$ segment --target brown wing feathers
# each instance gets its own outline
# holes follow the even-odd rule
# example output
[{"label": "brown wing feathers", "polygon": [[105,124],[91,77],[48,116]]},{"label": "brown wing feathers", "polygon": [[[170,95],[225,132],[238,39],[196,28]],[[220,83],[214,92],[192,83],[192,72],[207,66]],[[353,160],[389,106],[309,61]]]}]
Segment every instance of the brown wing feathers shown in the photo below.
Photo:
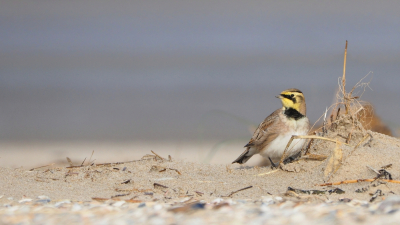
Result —
[{"label": "brown wing feathers", "polygon": [[248,143],[244,147],[248,148],[234,161],[231,163],[237,163],[242,164],[246,162],[252,157],[255,152],[250,155],[249,156],[250,148],[251,147],[257,145],[259,141],[263,142],[262,140],[269,138],[270,134],[269,136],[265,136],[265,134],[266,130],[274,124],[279,116],[279,111],[280,113],[281,109],[279,109],[275,111],[264,120],[258,127],[254,133],[253,136]]}]

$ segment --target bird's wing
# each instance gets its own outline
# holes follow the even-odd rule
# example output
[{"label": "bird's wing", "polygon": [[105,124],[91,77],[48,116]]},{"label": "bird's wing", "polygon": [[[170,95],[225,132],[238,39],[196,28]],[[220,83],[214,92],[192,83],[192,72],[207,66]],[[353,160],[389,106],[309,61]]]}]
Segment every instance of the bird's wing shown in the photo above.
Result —
[{"label": "bird's wing", "polygon": [[274,125],[278,123],[279,119],[279,113],[281,113],[282,109],[278,109],[275,111],[267,117],[266,118],[258,127],[255,131],[252,137],[248,143],[243,147],[250,147],[256,145],[264,140],[268,138],[269,135],[273,135],[275,133],[273,132],[269,132],[269,131]]}]

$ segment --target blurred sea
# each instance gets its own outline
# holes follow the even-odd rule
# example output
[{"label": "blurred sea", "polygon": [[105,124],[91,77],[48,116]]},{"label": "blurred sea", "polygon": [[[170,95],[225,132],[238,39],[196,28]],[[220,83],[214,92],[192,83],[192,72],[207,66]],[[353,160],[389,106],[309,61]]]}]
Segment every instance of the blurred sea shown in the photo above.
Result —
[{"label": "blurred sea", "polygon": [[[28,69],[5,69],[7,65],[2,66],[4,75],[1,80],[0,99],[0,137],[4,140],[141,140],[182,140],[202,138],[213,139],[249,137],[248,125],[256,125],[273,111],[281,106],[279,100],[275,98],[282,90],[293,87],[298,88],[305,93],[309,118],[315,122],[333,102],[338,80],[342,73],[342,49],[337,49],[337,56],[311,56],[307,59],[295,59],[291,56],[272,56],[253,53],[232,55],[226,54],[214,55],[158,55],[150,57],[151,65],[146,65],[145,56],[135,56],[130,54],[94,55],[49,56],[35,55],[22,56],[14,61],[23,61],[21,66]],[[392,104],[398,101],[400,76],[396,75],[400,64],[392,65],[382,65],[378,63],[360,64],[352,52],[350,42],[347,72],[347,81],[349,89],[370,72],[364,82],[370,82],[371,89],[367,88],[362,99],[371,102],[376,107],[376,113],[394,128],[399,125],[398,114],[399,104]],[[23,63],[38,60],[48,63],[50,67],[31,69],[35,64],[25,65]],[[11,58],[1,58],[3,63]],[[96,67],[89,66],[98,63]]]}]

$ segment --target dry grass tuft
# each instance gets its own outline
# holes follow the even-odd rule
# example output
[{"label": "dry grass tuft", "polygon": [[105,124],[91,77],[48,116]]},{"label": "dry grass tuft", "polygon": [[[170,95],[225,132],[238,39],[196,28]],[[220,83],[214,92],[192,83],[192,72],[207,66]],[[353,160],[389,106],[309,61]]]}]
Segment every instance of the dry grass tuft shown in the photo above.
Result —
[{"label": "dry grass tuft", "polygon": [[[307,150],[312,149],[317,153],[326,156],[331,155],[331,166],[327,165],[330,169],[326,170],[325,177],[332,175],[340,166],[343,157],[333,157],[332,154],[333,149],[337,149],[338,147],[332,148],[331,144],[325,143],[328,141],[352,146],[345,156],[351,155],[356,148],[364,139],[366,132],[363,125],[367,125],[372,120],[367,120],[367,115],[372,112],[371,110],[367,111],[366,109],[370,109],[367,103],[360,100],[367,87],[369,87],[370,79],[367,83],[363,81],[371,74],[369,73],[365,76],[355,85],[353,87],[350,92],[346,92],[346,68],[347,40],[344,55],[344,65],[342,78],[339,78],[338,86],[338,90],[336,94],[336,102],[329,107],[316,123],[323,118],[322,127],[315,130],[310,129],[314,135],[308,136],[300,136],[292,137],[292,138],[310,139],[310,141],[303,153],[303,159],[312,153]],[[289,141],[280,162],[281,168],[286,157],[286,153],[291,141]],[[331,116],[327,116],[327,111],[331,111]]]},{"label": "dry grass tuft", "polygon": [[[374,112],[373,106],[368,102],[360,100],[367,87],[368,89],[372,78],[372,71],[365,76],[348,92],[346,90],[346,73],[345,75],[346,68],[347,42],[346,40],[346,44],[344,56],[344,63],[343,76],[338,79],[338,89],[336,93],[336,101],[326,110],[331,112],[329,117],[326,115],[327,111],[314,123],[310,133],[314,132],[318,133],[322,131],[321,136],[324,136],[328,128],[334,126],[334,122],[342,115],[348,115],[354,126],[354,121],[358,121],[364,129],[370,130],[391,136],[392,136],[392,133],[387,125],[382,122],[382,121]],[[318,122],[323,119],[322,126],[316,129],[313,129]],[[371,77],[368,81],[364,81],[369,77]],[[351,134],[349,134],[349,138],[351,138]]]}]

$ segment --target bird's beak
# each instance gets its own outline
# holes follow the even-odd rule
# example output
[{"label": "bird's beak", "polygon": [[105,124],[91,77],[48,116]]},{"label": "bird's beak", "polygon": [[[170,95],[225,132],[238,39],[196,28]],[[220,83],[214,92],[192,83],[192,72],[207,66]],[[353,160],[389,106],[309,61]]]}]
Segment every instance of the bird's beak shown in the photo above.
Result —
[{"label": "bird's beak", "polygon": [[283,99],[283,96],[281,95],[277,95],[279,96],[275,96],[276,98]]}]

